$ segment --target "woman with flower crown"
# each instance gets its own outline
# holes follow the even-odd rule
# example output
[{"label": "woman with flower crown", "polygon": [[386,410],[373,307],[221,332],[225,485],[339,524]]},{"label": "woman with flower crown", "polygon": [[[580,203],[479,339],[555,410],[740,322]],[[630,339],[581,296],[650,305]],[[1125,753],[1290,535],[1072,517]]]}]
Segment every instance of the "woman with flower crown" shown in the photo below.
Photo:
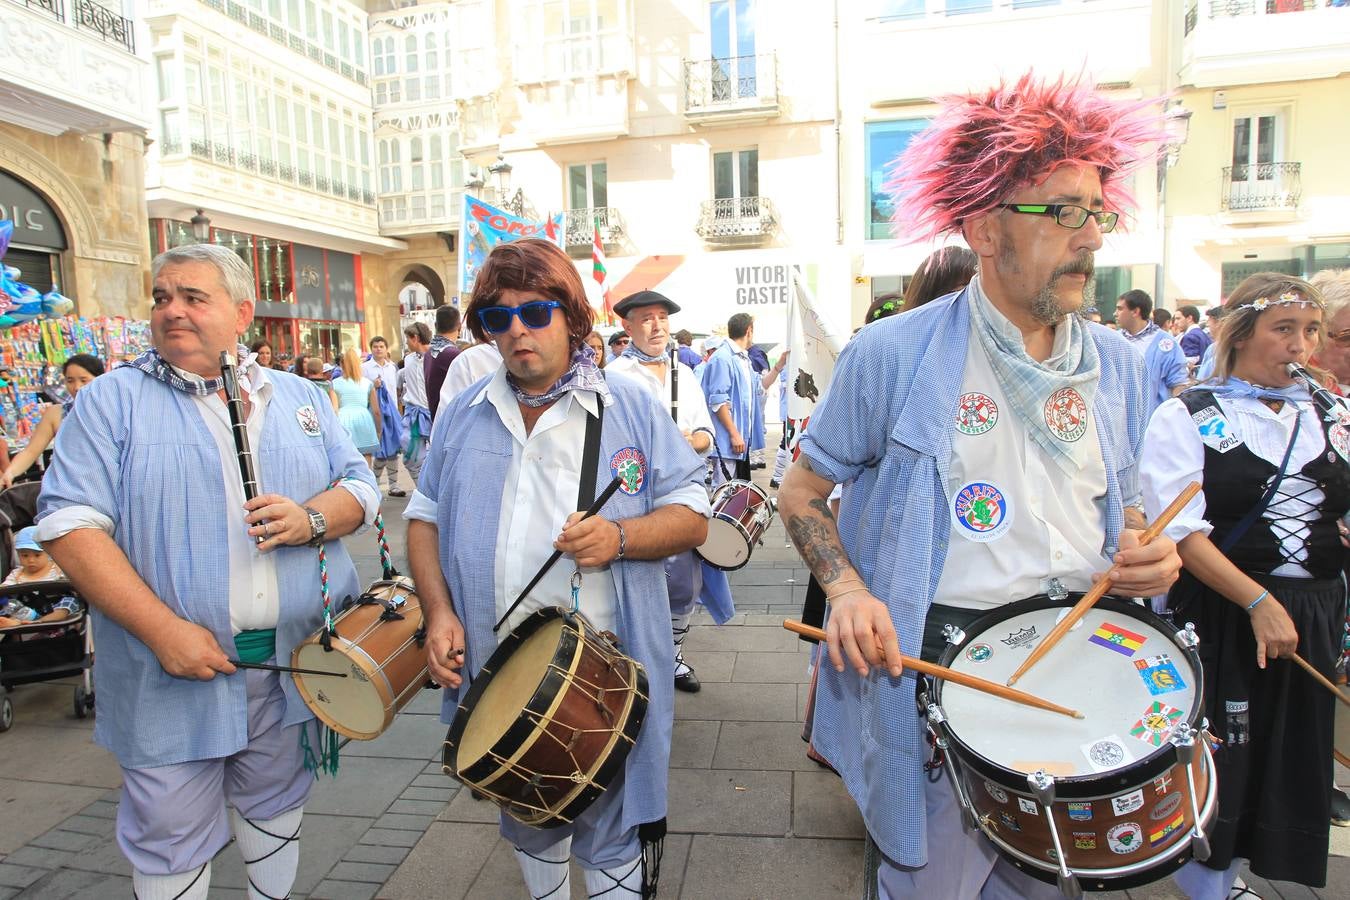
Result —
[{"label": "woman with flower crown", "polygon": [[1178,622],[1193,622],[1199,637],[1207,715],[1215,738],[1219,809],[1209,832],[1212,853],[1203,864],[1192,862],[1175,877],[1192,899],[1255,895],[1234,881],[1244,859],[1259,877],[1321,887],[1326,883],[1334,698],[1291,660],[1296,652],[1326,676],[1334,674],[1347,597],[1341,573],[1346,554],[1338,524],[1350,507],[1350,423],[1318,412],[1306,388],[1287,372],[1288,363],[1304,366],[1319,346],[1324,312],[1322,295],[1304,280],[1269,271],[1249,276],[1230,294],[1218,343],[1214,377],[1158,407],[1146,433],[1141,468],[1146,510],[1152,518],[1191,480],[1201,481],[1204,488],[1165,531],[1176,543],[1186,569],[1167,597]]}]

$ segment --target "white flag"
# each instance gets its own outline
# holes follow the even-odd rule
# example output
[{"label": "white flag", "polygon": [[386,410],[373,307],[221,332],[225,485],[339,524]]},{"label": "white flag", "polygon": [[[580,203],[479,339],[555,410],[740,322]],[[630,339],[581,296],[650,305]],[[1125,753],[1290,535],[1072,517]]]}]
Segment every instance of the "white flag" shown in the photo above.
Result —
[{"label": "white flag", "polygon": [[797,445],[817,404],[829,385],[837,359],[848,337],[836,331],[817,312],[814,295],[804,281],[799,267],[793,267],[792,290],[789,300],[788,321],[788,345],[790,354],[787,369],[788,419],[784,426],[788,437],[788,448],[795,462],[798,455]]}]

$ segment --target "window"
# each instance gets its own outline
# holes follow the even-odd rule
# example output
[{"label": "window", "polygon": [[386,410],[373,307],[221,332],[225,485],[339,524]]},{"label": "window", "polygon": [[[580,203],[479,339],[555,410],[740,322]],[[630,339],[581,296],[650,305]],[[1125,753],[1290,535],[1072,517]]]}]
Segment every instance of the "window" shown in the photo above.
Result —
[{"label": "window", "polygon": [[900,19],[910,19],[921,18],[926,15],[926,0],[873,0],[874,7],[872,13],[872,17],[885,21]]},{"label": "window", "polygon": [[156,65],[159,96],[160,103],[177,99],[176,85],[173,77],[174,67],[174,60],[172,56],[158,56],[156,60]]},{"label": "window", "polygon": [[888,122],[873,122],[865,125],[866,145],[867,196],[869,213],[867,237],[871,239],[884,239],[891,237],[890,220],[893,210],[890,200],[881,190],[887,176],[886,168],[908,145],[912,138],[928,124],[927,119],[911,119]]},{"label": "window", "polygon": [[713,165],[714,185],[714,198],[720,199],[758,197],[758,149],[743,150],[714,153]]},{"label": "window", "polygon": [[423,149],[423,143],[421,137],[413,137],[410,142],[409,156],[410,166],[410,179],[409,188],[413,191],[422,191],[425,186],[425,179]]},{"label": "window", "polygon": [[602,161],[588,164],[576,164],[568,166],[568,189],[569,209],[590,209],[608,207],[607,190],[607,163]]},{"label": "window", "polygon": [[1299,173],[1297,164],[1288,163],[1287,131],[1288,109],[1259,109],[1236,112],[1233,121],[1230,180],[1227,201],[1229,211],[1291,208],[1297,205],[1299,190]]},{"label": "window", "polygon": [[418,71],[419,67],[419,58],[417,37],[413,35],[410,35],[405,38],[405,71],[409,73],[414,73]]},{"label": "window", "polygon": [[958,15],[970,13],[986,12],[992,10],[993,5],[992,0],[946,0],[945,11],[947,15]]},{"label": "window", "polygon": [[429,152],[430,186],[433,191],[441,191],[444,187],[444,158],[442,152],[442,137],[438,134],[433,134],[429,140]]},{"label": "window", "polygon": [[712,60],[712,102],[725,102],[743,98],[751,98],[757,96],[757,78],[755,66],[754,0],[711,0],[709,5]]}]

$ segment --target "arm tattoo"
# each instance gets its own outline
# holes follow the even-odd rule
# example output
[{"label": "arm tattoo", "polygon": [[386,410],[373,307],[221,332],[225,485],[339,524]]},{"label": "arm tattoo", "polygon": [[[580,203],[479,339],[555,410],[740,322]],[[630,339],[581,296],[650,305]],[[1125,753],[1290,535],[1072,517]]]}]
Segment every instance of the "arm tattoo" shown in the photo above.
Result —
[{"label": "arm tattoo", "polygon": [[789,517],[785,523],[788,533],[812,572],[823,586],[832,584],[849,568],[850,564],[833,527],[834,520],[825,501],[821,499],[812,499],[808,505],[812,510],[821,514],[821,518],[795,515]]}]

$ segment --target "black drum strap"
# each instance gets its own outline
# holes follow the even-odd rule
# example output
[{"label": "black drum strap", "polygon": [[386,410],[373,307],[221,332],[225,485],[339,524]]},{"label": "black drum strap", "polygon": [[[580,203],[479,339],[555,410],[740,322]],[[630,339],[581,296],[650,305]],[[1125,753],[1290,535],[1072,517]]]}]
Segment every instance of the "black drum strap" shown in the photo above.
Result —
[{"label": "black drum strap", "polygon": [[595,499],[601,431],[604,412],[603,400],[597,395],[597,414],[593,416],[588,414],[583,451],[577,506],[578,511],[586,510]]}]

